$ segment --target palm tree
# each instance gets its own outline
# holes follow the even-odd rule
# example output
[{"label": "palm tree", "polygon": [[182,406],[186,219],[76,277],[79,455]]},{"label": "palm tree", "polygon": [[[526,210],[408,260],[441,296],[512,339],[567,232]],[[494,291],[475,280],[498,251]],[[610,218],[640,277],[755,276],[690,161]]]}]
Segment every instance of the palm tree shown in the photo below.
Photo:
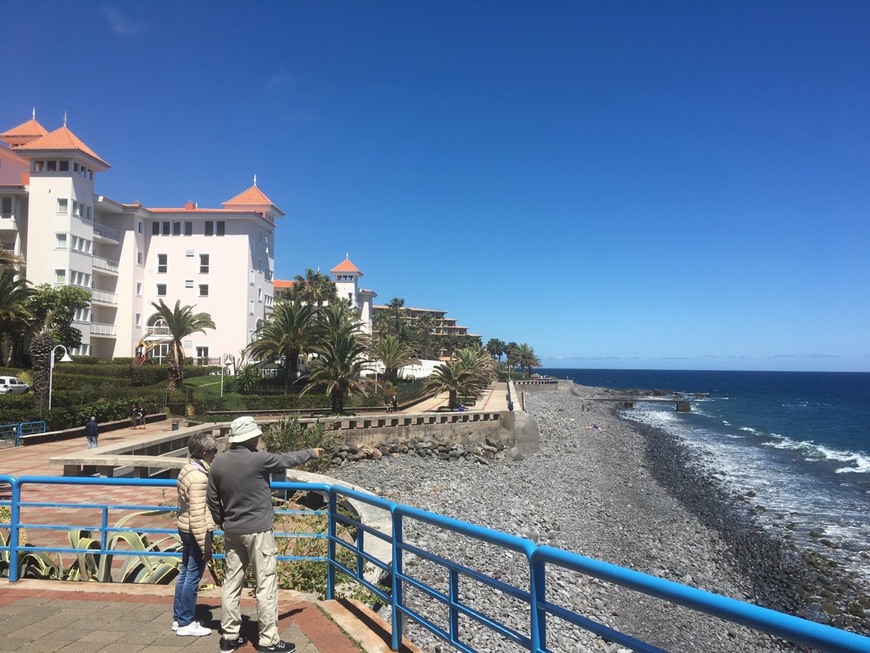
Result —
[{"label": "palm tree", "polygon": [[389,309],[393,324],[392,325],[394,335],[399,336],[402,334],[402,312],[405,302],[403,298],[394,297],[387,305]]},{"label": "palm tree", "polygon": [[513,361],[516,366],[520,367],[521,371],[526,370],[527,374],[531,375],[531,368],[538,367],[542,364],[536,355],[532,347],[525,343],[515,346],[509,353],[509,361]]},{"label": "palm tree", "polygon": [[397,382],[399,368],[411,364],[418,364],[419,360],[415,357],[411,348],[408,344],[401,341],[397,336],[390,334],[380,338],[374,343],[371,353],[373,357],[379,360],[384,364],[385,369],[384,378],[393,383]]},{"label": "palm tree", "polygon": [[334,414],[343,414],[346,399],[349,394],[356,391],[372,389],[373,381],[362,377],[361,373],[369,361],[367,355],[369,347],[368,339],[361,329],[361,323],[347,302],[335,300],[318,313],[317,338],[313,349],[314,357],[311,362],[308,378],[310,383],[302,393],[308,392],[315,387],[323,387],[330,396],[331,409]]},{"label": "palm tree", "polygon": [[268,320],[255,334],[255,338],[248,347],[248,352],[253,356],[260,359],[282,359],[288,372],[285,377],[285,393],[298,376],[300,357],[305,356],[313,343],[314,311],[313,306],[298,299],[283,300],[276,303]]},{"label": "palm tree", "polygon": [[32,387],[34,407],[40,411],[48,404],[49,386],[51,382],[51,357],[57,344],[51,325],[53,318],[53,314],[49,312],[30,340],[29,348],[32,370]]},{"label": "palm tree", "polygon": [[427,380],[425,385],[426,389],[437,393],[448,392],[448,407],[453,411],[458,405],[458,398],[459,394],[480,397],[492,378],[492,362],[487,352],[481,349],[470,348],[457,351],[449,361],[437,366]]},{"label": "palm tree", "polygon": [[29,301],[32,295],[32,291],[28,286],[26,281],[12,268],[5,267],[0,270],[0,342],[3,352],[2,361],[7,362],[11,357],[14,341],[25,329],[29,320],[34,317],[29,307]]},{"label": "palm tree", "polygon": [[498,339],[490,339],[487,343],[486,348],[490,355],[494,358],[500,362],[501,356],[505,353],[506,343]]},{"label": "palm tree", "polygon": [[334,282],[329,276],[308,268],[304,276],[298,274],[294,278],[294,284],[290,291],[290,297],[320,309],[325,303],[334,301],[337,296]]},{"label": "palm tree", "polygon": [[204,312],[193,313],[194,306],[187,305],[182,308],[178,299],[173,310],[161,300],[152,303],[158,314],[163,320],[172,338],[170,345],[170,361],[168,365],[168,379],[169,387],[173,389],[179,388],[183,379],[183,367],[185,355],[182,340],[194,333],[200,332],[205,333],[206,329],[216,329],[215,324],[210,315]]}]

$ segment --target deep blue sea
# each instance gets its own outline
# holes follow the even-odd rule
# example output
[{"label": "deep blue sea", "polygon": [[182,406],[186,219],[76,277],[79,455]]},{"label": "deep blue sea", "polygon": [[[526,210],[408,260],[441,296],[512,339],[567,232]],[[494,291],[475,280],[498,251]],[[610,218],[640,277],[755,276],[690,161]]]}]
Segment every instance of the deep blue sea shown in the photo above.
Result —
[{"label": "deep blue sea", "polygon": [[815,549],[839,560],[850,570],[870,583],[870,562],[859,554],[870,551],[870,373],[685,371],[546,369],[537,371],[588,386],[645,390],[660,389],[703,396],[692,400],[692,413],[676,413],[673,405],[638,402],[625,416],[659,427],[684,440],[698,453],[700,464],[731,491],[756,493],[750,504],[763,507],[758,516],[761,525],[795,541],[802,548]]}]

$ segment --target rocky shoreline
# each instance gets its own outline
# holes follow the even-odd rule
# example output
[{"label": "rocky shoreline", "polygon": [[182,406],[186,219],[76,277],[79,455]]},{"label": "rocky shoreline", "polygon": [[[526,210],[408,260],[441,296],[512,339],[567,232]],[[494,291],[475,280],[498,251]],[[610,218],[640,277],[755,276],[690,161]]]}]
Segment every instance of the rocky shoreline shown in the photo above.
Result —
[{"label": "rocky shoreline", "polygon": [[[464,455],[420,457],[416,447],[408,453],[388,452],[378,458],[347,462],[331,471],[333,476],[368,488],[386,498],[725,595],[824,620],[824,606],[818,590],[823,585],[829,588],[828,604],[845,595],[836,574],[811,566],[744,520],[739,500],[726,496],[688,460],[686,450],[667,434],[620,418],[611,404],[549,389],[527,392],[527,410],[537,420],[541,435],[541,453],[523,457],[509,451],[488,452],[493,456]],[[593,620],[670,651],[800,651],[792,644],[583,576],[554,570],[548,579],[549,600],[575,610]],[[525,564],[502,551],[489,551],[487,546],[416,524],[406,527],[406,539],[520,588],[528,583]],[[525,633],[528,612],[510,598],[477,583],[466,582],[460,589],[465,602]],[[549,628],[548,648],[553,651],[613,653],[627,649],[554,619]],[[466,641],[480,652],[520,651],[520,647],[465,618],[460,629]],[[423,560],[408,556],[405,571],[445,591],[445,574]],[[451,648],[411,621],[406,634],[428,652],[446,651]],[[428,615],[446,629],[442,610]],[[607,392],[575,386],[577,395]],[[838,606],[836,618],[847,619],[846,606]],[[408,600],[426,613],[411,591]]]}]

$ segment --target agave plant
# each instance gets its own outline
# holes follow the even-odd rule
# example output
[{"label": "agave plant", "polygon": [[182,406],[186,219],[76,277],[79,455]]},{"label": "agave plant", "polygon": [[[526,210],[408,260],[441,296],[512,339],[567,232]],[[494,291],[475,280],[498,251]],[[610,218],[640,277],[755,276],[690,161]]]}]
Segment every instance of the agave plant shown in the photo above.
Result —
[{"label": "agave plant", "polygon": [[[106,543],[107,553],[96,553],[103,548],[100,543],[92,538],[90,531],[80,529],[69,532],[69,538],[73,548],[80,550],[66,575],[66,580],[81,580],[86,581],[155,584],[169,584],[179,573],[179,560],[158,556],[148,555],[152,552],[181,552],[181,544],[177,537],[170,536],[153,543],[150,542],[145,534],[132,530],[113,533]],[[126,543],[128,550],[135,551],[139,555],[125,555],[123,564],[113,574],[114,550],[118,548],[119,541]],[[154,514],[149,512],[140,512],[126,516],[117,522],[116,527],[123,527],[132,517]]]}]

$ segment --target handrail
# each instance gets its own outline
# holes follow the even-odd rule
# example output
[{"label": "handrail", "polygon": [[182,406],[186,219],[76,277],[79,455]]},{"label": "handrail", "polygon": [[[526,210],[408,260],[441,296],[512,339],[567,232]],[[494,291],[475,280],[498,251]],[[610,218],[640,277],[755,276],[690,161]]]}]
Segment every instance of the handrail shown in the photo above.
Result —
[{"label": "handrail", "polygon": [[[410,618],[459,650],[474,653],[475,648],[460,639],[459,617],[470,619],[533,653],[547,652],[547,619],[554,617],[639,651],[660,653],[662,649],[615,630],[547,600],[547,570],[550,565],[586,575],[760,631],[829,652],[840,653],[870,652],[870,638],[569,552],[515,536],[401,504],[337,484],[325,483],[273,482],[273,490],[296,490],[320,493],[329,499],[327,511],[304,511],[329,517],[327,534],[275,532],[276,537],[318,537],[327,541],[327,556],[280,556],[279,560],[303,560],[327,562],[327,600],[335,597],[337,572],[358,583],[392,606],[391,648],[398,651],[405,618]],[[0,483],[11,486],[11,498],[0,503],[10,507],[10,521],[0,526],[9,529],[9,540],[0,550],[8,553],[10,583],[18,580],[19,556],[24,551],[34,551],[124,555],[139,555],[139,551],[106,550],[108,534],[122,530],[168,534],[175,529],[151,527],[120,528],[108,525],[108,510],[156,509],[170,512],[174,506],[142,506],[105,503],[35,502],[21,501],[22,487],[33,484],[155,487],[173,487],[176,481],[164,479],[82,478],[0,475]],[[519,587],[420,546],[404,537],[404,528],[408,522],[417,522],[519,554],[514,560],[524,560],[529,587]],[[463,601],[459,583],[462,579],[493,588],[527,607],[528,628],[522,631],[485,614]],[[100,549],[89,549],[20,545],[19,529],[60,530],[82,529],[100,532]],[[38,524],[21,522],[21,509],[60,507],[101,510],[101,525]],[[446,591],[430,585],[406,572],[402,561],[410,554],[444,569],[448,582]],[[357,518],[341,513],[340,505],[352,500],[389,513],[392,533],[381,532]],[[405,588],[412,588],[416,596],[446,608],[446,623],[437,623],[405,601]],[[372,565],[390,577],[390,592],[365,579],[366,565]],[[384,561],[367,550],[366,542],[373,538],[392,547],[392,561]],[[352,543],[339,536],[338,524],[348,526],[357,533]],[[357,560],[353,569],[340,561],[339,550],[349,551]],[[179,551],[148,552],[155,557],[178,558]]]}]

